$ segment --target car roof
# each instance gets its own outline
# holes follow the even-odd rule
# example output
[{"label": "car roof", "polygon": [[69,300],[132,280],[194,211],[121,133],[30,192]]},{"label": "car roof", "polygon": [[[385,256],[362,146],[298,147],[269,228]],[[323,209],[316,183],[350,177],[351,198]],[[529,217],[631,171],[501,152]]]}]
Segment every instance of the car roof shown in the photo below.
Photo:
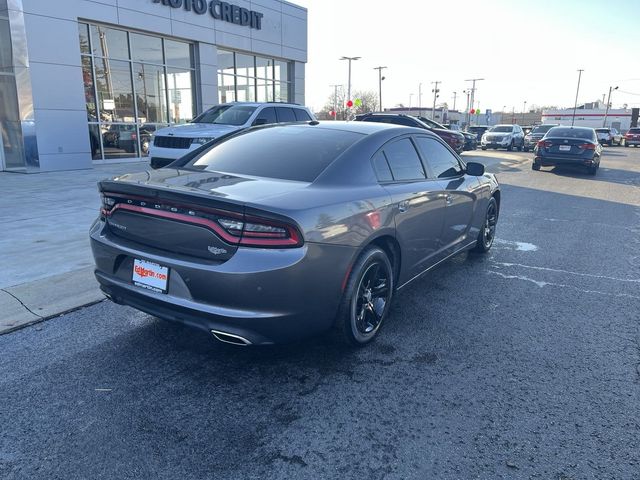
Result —
[{"label": "car roof", "polygon": [[267,105],[286,106],[292,106],[306,108],[305,106],[296,103],[288,102],[229,102],[225,103],[222,103],[211,108],[219,106],[232,106],[236,105],[247,106],[257,106],[255,107]]},{"label": "car roof", "polygon": [[337,121],[327,120],[325,121],[300,123],[296,124],[289,124],[292,126],[304,127],[306,125],[317,125],[324,129],[347,131],[369,135],[381,131],[394,129],[401,130],[399,129],[417,130],[417,128],[393,124],[373,122],[351,121]]}]

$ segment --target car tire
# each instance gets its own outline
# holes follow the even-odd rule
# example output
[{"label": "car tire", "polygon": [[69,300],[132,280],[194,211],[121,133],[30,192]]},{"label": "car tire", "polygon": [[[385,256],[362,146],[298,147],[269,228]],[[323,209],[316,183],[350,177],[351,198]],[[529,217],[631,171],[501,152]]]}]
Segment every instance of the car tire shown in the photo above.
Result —
[{"label": "car tire", "polygon": [[485,146],[481,146],[481,150],[486,151],[487,149],[487,147]]},{"label": "car tire", "polygon": [[533,162],[532,166],[532,170],[539,171],[541,168],[540,164],[539,164],[535,162]]},{"label": "car tire", "polygon": [[489,202],[483,223],[478,234],[476,244],[473,249],[474,252],[481,253],[487,253],[493,244],[495,239],[495,234],[499,213],[498,206],[495,198],[493,196]]},{"label": "car tire", "polygon": [[506,150],[510,152],[511,151],[513,150],[513,141],[508,145],[510,146],[507,146]]},{"label": "car tire", "polygon": [[529,148],[525,146],[524,145],[523,150],[524,152],[528,152],[529,150]]},{"label": "car tire", "polygon": [[596,165],[597,166],[588,167],[588,174],[594,176],[595,176],[597,172],[598,166]]},{"label": "car tire", "polygon": [[335,331],[340,340],[350,346],[361,347],[371,342],[377,335],[388,313],[393,296],[395,286],[393,268],[386,253],[378,247],[373,246],[366,249],[357,259],[350,272],[339,308],[335,324]]}]

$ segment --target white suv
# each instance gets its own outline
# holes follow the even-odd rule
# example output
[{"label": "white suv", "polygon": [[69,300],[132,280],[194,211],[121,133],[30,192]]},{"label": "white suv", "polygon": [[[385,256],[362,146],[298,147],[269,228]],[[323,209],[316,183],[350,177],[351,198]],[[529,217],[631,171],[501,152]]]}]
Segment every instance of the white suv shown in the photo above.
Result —
[{"label": "white suv", "polygon": [[497,148],[504,148],[509,151],[513,150],[514,147],[521,151],[524,147],[524,133],[520,125],[510,124],[504,125],[496,125],[492,127],[484,133],[481,139],[481,149],[486,150],[489,148],[499,149]]},{"label": "white suv", "polygon": [[313,114],[305,107],[296,104],[284,103],[246,103],[234,102],[213,107],[193,119],[190,123],[172,126],[158,130],[154,134],[149,150],[150,160],[152,168],[161,168],[171,163],[182,156],[223,135],[242,130],[251,126],[275,123],[307,122],[316,120]]}]

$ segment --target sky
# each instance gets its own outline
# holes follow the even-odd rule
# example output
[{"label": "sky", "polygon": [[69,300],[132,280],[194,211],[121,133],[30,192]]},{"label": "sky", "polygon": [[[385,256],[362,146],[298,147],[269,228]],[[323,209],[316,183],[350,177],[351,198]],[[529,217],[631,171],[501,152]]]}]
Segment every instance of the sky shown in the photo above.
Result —
[{"label": "sky", "polygon": [[464,110],[467,96],[462,91],[472,86],[466,79],[485,78],[476,85],[476,101],[483,112],[487,109],[520,112],[533,106],[573,107],[578,79],[578,70],[583,68],[578,103],[601,100],[611,87],[619,87],[611,96],[612,108],[640,107],[640,0],[528,0],[456,0],[452,1],[404,0],[292,0],[308,9],[308,62],[306,66],[306,104],[318,112],[333,94],[332,84],[348,84],[348,62],[339,60],[340,56],[363,57],[352,63],[352,90],[378,90],[378,73],[373,67],[386,66],[382,85],[383,107],[388,108],[399,104],[417,106],[419,86],[422,82],[422,107],[433,105],[432,82],[440,81],[438,105],[444,102],[452,109],[454,92],[457,92],[456,110]]}]

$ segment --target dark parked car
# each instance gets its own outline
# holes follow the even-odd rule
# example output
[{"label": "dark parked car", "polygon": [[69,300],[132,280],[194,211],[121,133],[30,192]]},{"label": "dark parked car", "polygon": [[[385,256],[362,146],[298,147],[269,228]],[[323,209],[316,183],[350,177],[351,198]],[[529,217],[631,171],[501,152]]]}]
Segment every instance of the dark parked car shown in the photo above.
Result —
[{"label": "dark parked car", "polygon": [[456,153],[460,153],[464,150],[465,138],[461,133],[446,129],[441,125],[434,122],[423,117],[415,117],[402,114],[370,113],[356,116],[355,120],[359,121],[387,123],[425,129],[429,130],[442,138]]},{"label": "dark parked car", "polygon": [[478,163],[465,163],[437,136],[425,130],[368,122],[314,122],[310,123],[255,127],[214,143],[183,164],[182,159],[166,168],[99,182],[103,208],[90,233],[97,278],[104,293],[115,302],[132,306],[161,318],[184,323],[213,334],[219,340],[240,345],[281,343],[333,328],[348,342],[360,346],[372,340],[382,325],[395,292],[452,255],[470,249],[485,253],[492,246],[500,207],[500,192],[497,180]]},{"label": "dark parked car", "polygon": [[595,175],[599,166],[602,149],[594,129],[585,127],[569,127],[559,126],[549,130],[543,139],[538,142],[535,152],[536,154],[532,166],[533,170],[540,170],[541,166],[576,166],[586,168],[591,175]]},{"label": "dark parked car", "polygon": [[524,136],[524,151],[534,150],[537,144],[551,128],[558,126],[558,124],[543,124],[535,127],[528,133]]},{"label": "dark parked car", "polygon": [[628,130],[624,136],[625,139],[624,142],[625,147],[633,146],[635,147],[640,145],[640,127],[633,127]]},{"label": "dark parked car", "polygon": [[479,143],[484,133],[492,127],[488,126],[481,126],[475,125],[473,126],[468,126],[466,130],[467,130],[467,132],[475,135],[478,143]]}]

